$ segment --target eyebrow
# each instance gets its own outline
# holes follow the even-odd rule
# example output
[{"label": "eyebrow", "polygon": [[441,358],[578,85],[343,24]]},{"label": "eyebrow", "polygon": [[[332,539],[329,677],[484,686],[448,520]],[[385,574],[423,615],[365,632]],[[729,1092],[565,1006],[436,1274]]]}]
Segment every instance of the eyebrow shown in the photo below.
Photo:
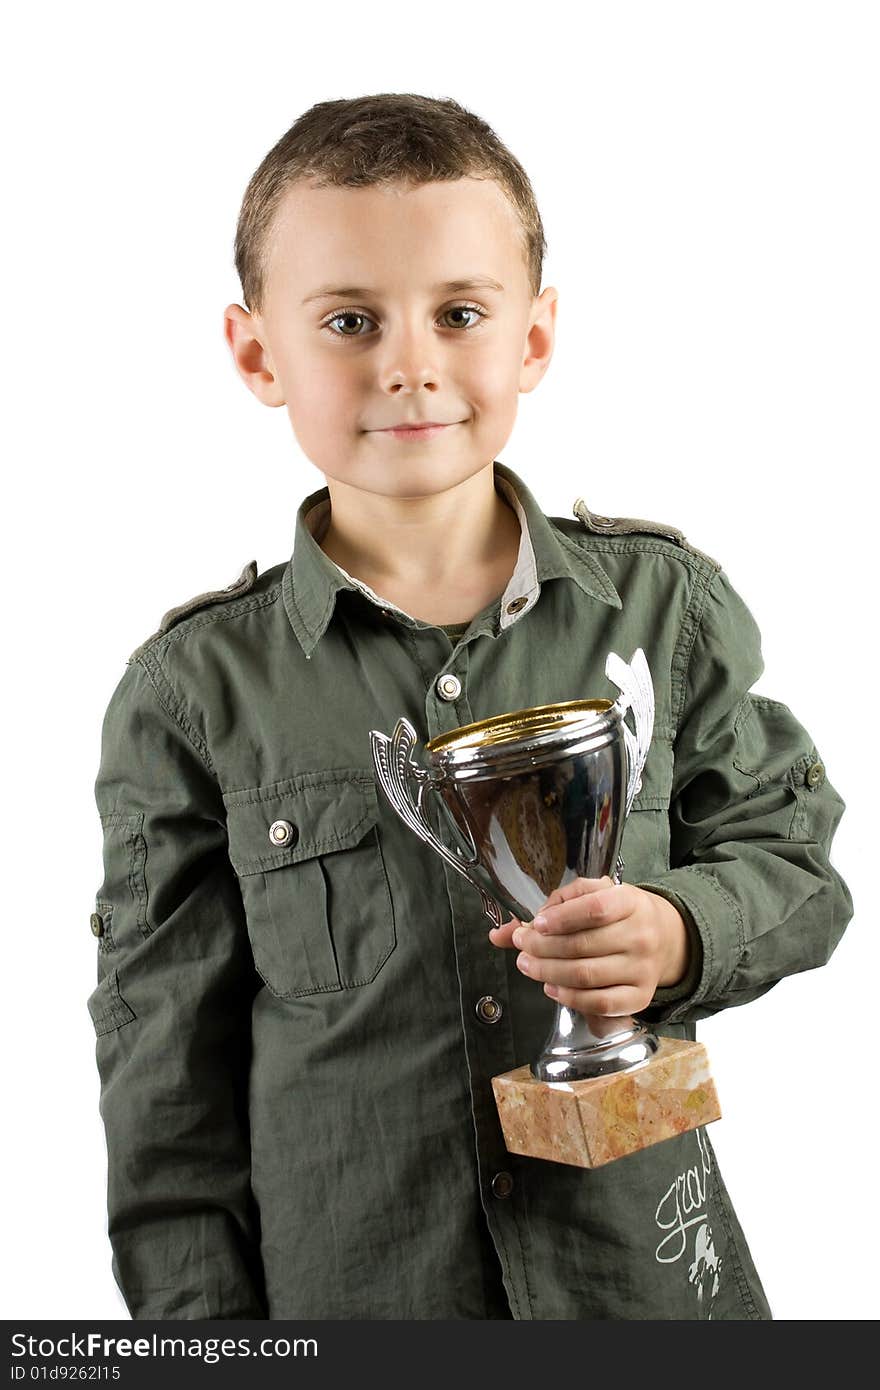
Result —
[{"label": "eyebrow", "polygon": [[[503,293],[504,286],[491,277],[483,275],[475,275],[438,284],[434,288],[435,293],[456,293],[475,288],[489,288]],[[303,305],[322,298],[355,298],[376,296],[378,292],[365,287],[353,286],[342,287],[324,286],[302,300]]]}]

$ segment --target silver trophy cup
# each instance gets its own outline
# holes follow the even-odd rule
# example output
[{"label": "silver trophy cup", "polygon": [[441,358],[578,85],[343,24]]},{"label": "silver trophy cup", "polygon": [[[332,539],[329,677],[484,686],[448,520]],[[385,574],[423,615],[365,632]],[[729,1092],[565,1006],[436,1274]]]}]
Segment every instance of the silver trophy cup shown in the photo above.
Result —
[{"label": "silver trophy cup", "polygon": [[[607,656],[605,674],[621,692],[617,700],[589,699],[530,707],[457,728],[426,743],[431,768],[425,769],[411,756],[418,737],[409,721],[400,717],[390,738],[375,729],[369,734],[377,778],[394,810],[409,827],[479,891],[487,918],[497,927],[508,915],[529,922],[553,892],[580,877],[622,879],[621,843],[625,821],[638,790],[653,730],[655,696],[646,658],[639,647],[628,665],[613,652]],[[633,1017],[586,1016],[557,1002],[554,1023],[539,1058],[530,1064],[531,1075],[544,1082],[573,1082],[645,1066],[660,1044],[656,1035]],[[428,820],[426,794],[432,792],[453,844],[450,848]],[[634,730],[625,723],[626,710],[632,710]]]}]

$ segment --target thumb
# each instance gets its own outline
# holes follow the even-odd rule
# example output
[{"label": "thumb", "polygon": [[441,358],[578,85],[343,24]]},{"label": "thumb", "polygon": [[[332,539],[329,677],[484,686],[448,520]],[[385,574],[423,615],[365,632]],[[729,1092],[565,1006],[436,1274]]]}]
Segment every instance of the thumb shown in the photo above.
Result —
[{"label": "thumb", "polygon": [[489,938],[493,945],[503,947],[513,947],[513,932],[521,925],[520,919],[513,917],[497,927],[489,928]]}]

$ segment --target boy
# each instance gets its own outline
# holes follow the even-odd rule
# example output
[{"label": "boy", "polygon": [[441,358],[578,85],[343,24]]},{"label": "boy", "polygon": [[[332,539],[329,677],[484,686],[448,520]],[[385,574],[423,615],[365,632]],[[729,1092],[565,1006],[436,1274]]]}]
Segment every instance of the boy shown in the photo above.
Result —
[{"label": "boy", "polygon": [[[557,998],[594,1013],[638,1012],[666,1036],[694,1038],[696,1020],[759,996],[785,975],[825,963],[853,912],[850,894],[828,857],[843,806],[807,733],[783,704],[748,692],[763,670],[757,625],[718,564],[665,525],[596,517],[579,501],[574,520],[546,517],[523,481],[495,458],[511,432],[519,393],[535,389],[552,357],[557,291],[540,287],[544,235],[527,176],[487,125],[452,101],[390,94],[322,103],[304,114],[266,157],[245,191],[235,250],[247,306],[229,305],[224,327],[238,373],[263,404],[286,407],[298,442],[328,482],[299,506],[291,561],[180,605],[131,656],[106,713],[96,797],[104,828],[105,877],[92,919],[99,946],[99,986],[91,997],[109,1155],[108,1204],[114,1275],[135,1318],[769,1319],[771,1313],[705,1131],[691,1132],[590,1172],[506,1152],[489,1082],[539,1051]],[[482,717],[537,703],[617,694],[603,675],[606,654],[645,649],[657,697],[653,740],[623,843],[626,883],[580,880],[549,901],[549,930],[509,921],[487,938],[479,895],[412,834],[377,793],[368,736],[406,714],[424,739]]]}]

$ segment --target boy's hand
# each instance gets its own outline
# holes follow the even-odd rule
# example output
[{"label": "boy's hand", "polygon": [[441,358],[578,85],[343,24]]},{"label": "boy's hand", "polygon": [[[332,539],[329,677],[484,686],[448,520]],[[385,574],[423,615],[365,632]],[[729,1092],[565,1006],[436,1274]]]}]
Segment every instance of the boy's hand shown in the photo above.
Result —
[{"label": "boy's hand", "polygon": [[[488,932],[494,946],[521,948],[515,964],[528,978],[544,982],[544,991],[558,1002],[585,1014],[616,1016],[634,1014],[648,1006],[657,987],[676,984],[685,976],[691,947],[684,921],[673,904],[661,896],[628,884],[615,885],[608,875],[600,879],[580,878],[553,893],[529,926],[513,918]],[[539,924],[538,917],[546,917],[546,925]]]}]

